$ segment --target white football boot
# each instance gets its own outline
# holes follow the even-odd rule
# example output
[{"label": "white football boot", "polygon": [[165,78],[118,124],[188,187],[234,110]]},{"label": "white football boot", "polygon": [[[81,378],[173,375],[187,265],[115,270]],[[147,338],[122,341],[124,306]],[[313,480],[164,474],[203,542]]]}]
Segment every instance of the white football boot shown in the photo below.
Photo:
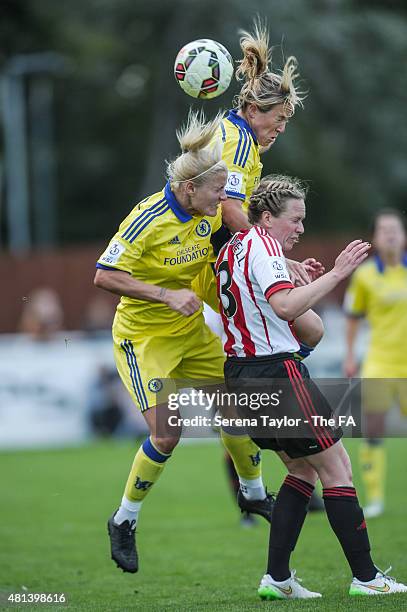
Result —
[{"label": "white football boot", "polygon": [[360,582],[357,578],[353,578],[349,591],[349,595],[354,596],[361,596],[380,595],[396,593],[407,593],[407,585],[398,582],[393,578],[386,574],[391,570],[391,566],[384,572],[378,571],[375,578],[373,580],[366,582]]},{"label": "white football boot", "polygon": [[293,570],[290,577],[284,581],[275,581],[269,574],[265,574],[261,580],[258,590],[259,597],[264,600],[285,599],[318,598],[322,596],[320,593],[309,591],[300,584],[300,579],[295,576],[296,572]]}]

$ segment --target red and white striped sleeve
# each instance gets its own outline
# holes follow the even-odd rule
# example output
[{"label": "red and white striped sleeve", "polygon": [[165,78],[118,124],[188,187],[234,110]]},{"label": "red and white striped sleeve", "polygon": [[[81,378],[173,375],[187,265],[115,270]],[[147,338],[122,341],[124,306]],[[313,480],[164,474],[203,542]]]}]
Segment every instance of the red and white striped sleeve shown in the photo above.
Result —
[{"label": "red and white striped sleeve", "polygon": [[279,242],[273,238],[262,228],[256,226],[255,229],[256,234],[251,251],[250,264],[249,268],[251,274],[257,282],[267,300],[274,293],[283,289],[290,289],[294,288],[289,276],[284,256]]}]

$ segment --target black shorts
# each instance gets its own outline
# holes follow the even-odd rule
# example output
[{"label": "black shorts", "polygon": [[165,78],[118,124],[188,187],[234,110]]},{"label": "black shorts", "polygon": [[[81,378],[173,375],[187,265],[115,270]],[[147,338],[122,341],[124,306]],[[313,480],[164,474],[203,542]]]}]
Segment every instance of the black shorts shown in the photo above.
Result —
[{"label": "black shorts", "polygon": [[[265,448],[277,451],[285,451],[292,459],[316,454],[333,446],[343,435],[341,428],[337,425],[330,405],[315,383],[311,379],[306,366],[293,358],[292,354],[288,353],[267,357],[239,358],[227,358],[224,368],[226,386],[228,393],[237,393],[236,409],[238,416],[244,420],[245,430],[260,448]],[[260,393],[265,401],[258,406]]]}]

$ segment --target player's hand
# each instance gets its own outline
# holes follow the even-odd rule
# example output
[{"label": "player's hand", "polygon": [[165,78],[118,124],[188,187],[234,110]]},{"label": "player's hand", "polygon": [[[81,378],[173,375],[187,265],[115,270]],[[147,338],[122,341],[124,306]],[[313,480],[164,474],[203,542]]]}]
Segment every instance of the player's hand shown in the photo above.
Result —
[{"label": "player's hand", "polygon": [[368,252],[371,247],[370,243],[359,240],[352,241],[339,255],[336,259],[335,264],[333,269],[340,278],[344,279],[348,276],[365,260],[368,255]]},{"label": "player's hand", "polygon": [[167,290],[163,299],[164,303],[168,305],[171,309],[184,315],[185,316],[190,316],[196,312],[201,306],[201,302],[193,291],[187,289],[173,290],[167,289]]},{"label": "player's hand", "polygon": [[302,263],[306,270],[311,281],[311,282],[315,280],[321,276],[325,273],[325,268],[322,263],[318,261],[314,258],[306,258]]},{"label": "player's hand", "polygon": [[286,259],[286,263],[292,284],[297,287],[302,286],[309,284],[311,280],[307,271],[306,266],[302,263],[294,260]]},{"label": "player's hand", "polygon": [[347,355],[344,361],[343,366],[343,372],[346,377],[351,378],[355,377],[357,375],[359,368],[359,366],[353,355]]}]

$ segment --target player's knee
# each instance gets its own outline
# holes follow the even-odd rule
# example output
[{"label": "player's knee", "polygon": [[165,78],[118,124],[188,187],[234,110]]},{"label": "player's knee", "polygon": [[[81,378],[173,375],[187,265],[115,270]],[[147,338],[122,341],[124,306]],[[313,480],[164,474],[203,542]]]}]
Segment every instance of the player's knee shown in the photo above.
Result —
[{"label": "player's knee", "polygon": [[157,449],[165,454],[173,453],[172,452],[175,448],[179,442],[180,436],[176,434],[170,436],[164,437],[151,436],[152,442]]},{"label": "player's knee", "polygon": [[302,469],[296,470],[290,471],[290,475],[291,475],[312,485],[314,487],[318,479],[318,474],[311,468],[308,469],[306,468]]},{"label": "player's knee", "polygon": [[315,486],[318,479],[318,475],[314,468],[310,465],[303,459],[293,459],[286,462],[286,466],[290,475],[294,476],[294,477],[305,481]]},{"label": "player's knee", "polygon": [[339,443],[332,447],[332,452],[328,455],[324,456],[323,460],[317,468],[320,479],[323,487],[348,486],[353,486],[352,467],[349,457],[344,447]]},{"label": "player's knee", "polygon": [[353,480],[352,466],[351,463],[349,456],[344,448],[343,447],[342,463],[342,467],[344,476],[348,484],[347,486],[352,486]]}]

